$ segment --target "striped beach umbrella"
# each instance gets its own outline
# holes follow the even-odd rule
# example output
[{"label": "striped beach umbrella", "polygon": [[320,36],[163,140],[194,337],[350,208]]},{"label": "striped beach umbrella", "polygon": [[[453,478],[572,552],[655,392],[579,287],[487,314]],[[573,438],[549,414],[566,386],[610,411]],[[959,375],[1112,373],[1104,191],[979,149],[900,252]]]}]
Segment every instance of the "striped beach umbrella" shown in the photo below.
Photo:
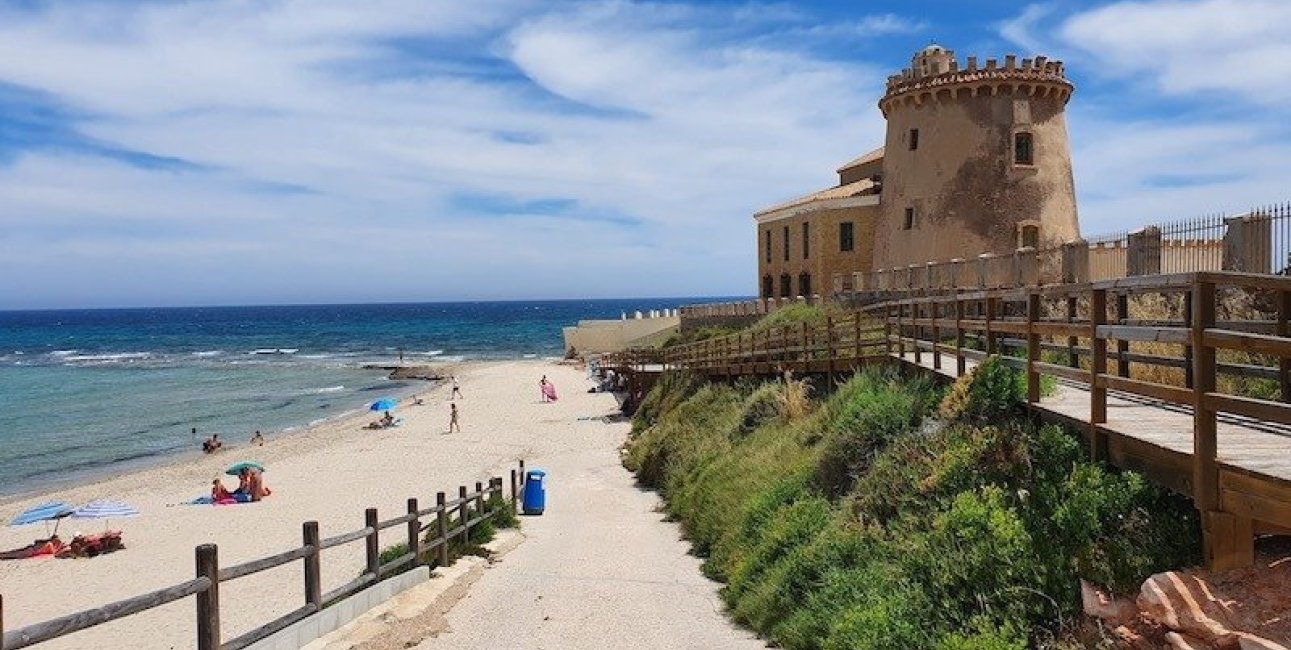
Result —
[{"label": "striped beach umbrella", "polygon": [[8,526],[20,526],[57,519],[70,515],[74,509],[65,502],[54,501],[39,505],[22,512],[9,522]]},{"label": "striped beach umbrella", "polygon": [[70,516],[79,519],[107,519],[124,518],[138,516],[139,512],[132,506],[122,501],[97,500],[75,509]]}]

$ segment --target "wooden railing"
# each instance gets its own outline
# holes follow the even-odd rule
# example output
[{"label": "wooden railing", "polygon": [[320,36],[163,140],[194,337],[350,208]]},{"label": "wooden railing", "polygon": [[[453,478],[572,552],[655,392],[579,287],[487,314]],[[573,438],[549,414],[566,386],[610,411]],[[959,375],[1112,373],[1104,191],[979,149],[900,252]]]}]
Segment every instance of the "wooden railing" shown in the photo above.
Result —
[{"label": "wooden railing", "polygon": [[[3,623],[3,599],[0,595],[0,650],[18,650],[140,613],[192,596],[195,600],[197,650],[241,650],[391,576],[406,566],[419,564],[433,553],[436,566],[448,565],[450,545],[456,540],[467,546],[471,530],[496,517],[500,509],[485,506],[494,497],[503,497],[502,477],[491,478],[487,486],[477,481],[472,492],[460,485],[457,498],[449,500],[445,492],[437,492],[435,506],[420,508],[417,498],[408,498],[406,514],[380,521],[376,507],[366,509],[364,528],[321,539],[317,521],[303,522],[301,546],[265,557],[221,568],[216,544],[203,544],[195,548],[196,572],[194,579],[92,609],[81,611],[6,632]],[[223,640],[220,619],[220,591],[236,580],[297,562],[303,562],[303,606],[228,641]],[[365,544],[365,569],[357,578],[324,594],[321,587],[321,551],[361,541]],[[382,564],[380,560],[382,531],[402,526],[406,533],[394,539],[406,543],[407,553]],[[516,508],[523,494],[524,461],[520,461],[519,468],[510,470],[511,505],[502,507]],[[429,530],[436,536],[429,540],[423,539]]]},{"label": "wooden railing", "polygon": [[683,368],[712,377],[775,374],[787,370],[816,373],[846,372],[872,359],[899,359],[940,371],[944,363],[955,363],[955,376],[964,373],[968,362],[994,355],[1025,372],[1028,401],[1039,408],[1044,375],[1088,391],[1088,414],[1081,418],[1089,428],[1091,453],[1098,459],[1109,459],[1108,392],[1190,412],[1191,423],[1171,433],[1193,444],[1186,459],[1158,449],[1155,479],[1192,497],[1203,515],[1210,565],[1219,568],[1248,565],[1253,557],[1252,520],[1269,526],[1268,530],[1291,531],[1291,459],[1260,459],[1250,467],[1222,467],[1217,458],[1219,421],[1239,423],[1245,432],[1276,430],[1276,435],[1291,435],[1291,282],[1291,278],[1247,273],[1193,272],[1133,277],[1099,282],[974,291],[931,289],[890,294],[887,301],[862,307],[858,314],[815,326],[784,327],[711,339],[664,351],[664,367]]}]

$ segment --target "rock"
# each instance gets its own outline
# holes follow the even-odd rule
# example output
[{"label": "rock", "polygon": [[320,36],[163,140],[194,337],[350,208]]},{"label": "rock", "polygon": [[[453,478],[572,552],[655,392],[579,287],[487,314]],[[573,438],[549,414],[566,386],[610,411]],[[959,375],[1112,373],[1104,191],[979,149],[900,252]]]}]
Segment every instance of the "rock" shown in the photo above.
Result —
[{"label": "rock", "polygon": [[1165,634],[1165,639],[1168,643],[1170,648],[1174,650],[1210,650],[1214,646],[1189,636],[1172,631]]},{"label": "rock", "polygon": [[1239,633],[1239,646],[1241,650],[1291,650],[1286,646],[1252,634],[1246,633]]},{"label": "rock", "polygon": [[1228,612],[1225,604],[1215,599],[1209,586],[1193,575],[1172,571],[1154,575],[1144,582],[1137,603],[1144,615],[1172,630],[1203,643],[1200,647],[1207,648],[1238,649],[1238,635],[1230,629]]},{"label": "rock", "polygon": [[1132,620],[1138,616],[1138,608],[1135,603],[1127,599],[1112,597],[1104,591],[1082,579],[1080,583],[1083,609],[1086,614],[1106,621],[1110,626],[1115,627]]}]

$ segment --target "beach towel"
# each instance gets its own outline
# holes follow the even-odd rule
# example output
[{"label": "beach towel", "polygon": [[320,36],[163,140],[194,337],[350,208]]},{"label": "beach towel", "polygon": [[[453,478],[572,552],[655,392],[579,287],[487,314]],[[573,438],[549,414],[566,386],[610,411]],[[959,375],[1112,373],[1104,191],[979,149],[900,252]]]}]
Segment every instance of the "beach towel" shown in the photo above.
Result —
[{"label": "beach towel", "polygon": [[546,398],[550,401],[557,401],[557,394],[553,384],[549,382],[543,386],[543,392]]}]

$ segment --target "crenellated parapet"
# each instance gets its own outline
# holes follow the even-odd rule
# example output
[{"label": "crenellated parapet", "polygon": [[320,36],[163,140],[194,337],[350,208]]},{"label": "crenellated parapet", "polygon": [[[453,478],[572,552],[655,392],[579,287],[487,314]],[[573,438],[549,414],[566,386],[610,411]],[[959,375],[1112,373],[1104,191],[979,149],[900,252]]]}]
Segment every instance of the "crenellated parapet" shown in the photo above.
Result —
[{"label": "crenellated parapet", "polygon": [[918,105],[932,101],[953,100],[967,96],[1010,94],[1032,97],[1054,97],[1065,104],[1074,90],[1074,86],[1065,76],[1065,67],[1061,61],[1050,60],[1043,56],[1018,60],[1017,55],[1007,55],[1002,63],[993,57],[980,66],[977,57],[968,57],[965,65],[961,67],[953,52],[936,46],[931,46],[915,55],[911,67],[887,78],[886,93],[878,105],[886,117],[897,106]]}]

